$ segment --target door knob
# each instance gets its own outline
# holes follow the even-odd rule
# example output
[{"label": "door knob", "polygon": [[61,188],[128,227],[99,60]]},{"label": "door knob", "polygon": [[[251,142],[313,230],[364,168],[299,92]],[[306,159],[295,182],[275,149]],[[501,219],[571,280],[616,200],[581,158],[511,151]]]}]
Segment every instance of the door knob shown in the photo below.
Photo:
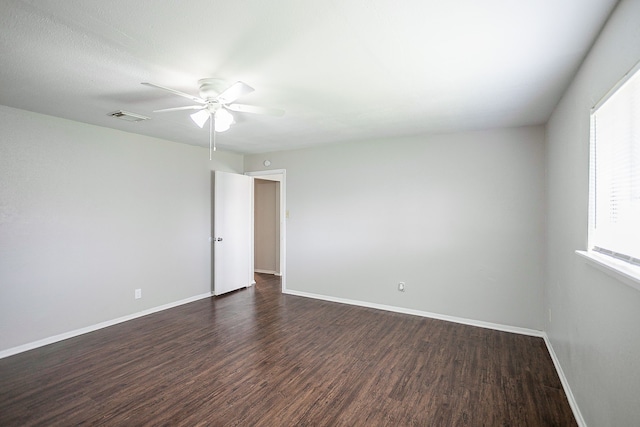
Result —
[{"label": "door knob", "polygon": [[219,237],[214,239],[216,241],[223,241],[223,238]]}]

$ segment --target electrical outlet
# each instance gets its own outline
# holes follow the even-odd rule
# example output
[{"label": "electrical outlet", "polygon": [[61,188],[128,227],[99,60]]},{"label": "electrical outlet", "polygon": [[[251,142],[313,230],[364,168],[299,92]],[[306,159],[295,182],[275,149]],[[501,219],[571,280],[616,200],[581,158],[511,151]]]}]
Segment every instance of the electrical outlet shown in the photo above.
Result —
[{"label": "electrical outlet", "polygon": [[140,299],[141,297],[141,289],[135,289],[135,299]]},{"label": "electrical outlet", "polygon": [[405,291],[405,282],[399,282],[398,285],[398,291],[403,292]]}]

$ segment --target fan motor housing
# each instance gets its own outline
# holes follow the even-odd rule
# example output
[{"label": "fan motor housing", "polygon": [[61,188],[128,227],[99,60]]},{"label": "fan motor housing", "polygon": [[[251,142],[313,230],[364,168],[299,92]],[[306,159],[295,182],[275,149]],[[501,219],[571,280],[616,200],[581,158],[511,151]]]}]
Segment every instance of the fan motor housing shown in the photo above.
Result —
[{"label": "fan motor housing", "polygon": [[200,97],[206,100],[215,98],[226,88],[227,84],[224,80],[220,79],[210,78],[206,78],[198,81]]}]

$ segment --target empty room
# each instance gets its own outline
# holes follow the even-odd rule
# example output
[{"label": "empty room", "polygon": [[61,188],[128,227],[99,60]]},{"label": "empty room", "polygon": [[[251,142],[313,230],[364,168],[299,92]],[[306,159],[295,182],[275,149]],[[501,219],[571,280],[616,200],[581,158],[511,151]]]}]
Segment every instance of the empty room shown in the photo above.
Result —
[{"label": "empty room", "polygon": [[562,0],[342,1],[6,0],[0,3],[0,426],[140,425],[283,426],[638,426],[640,420],[640,0]]}]

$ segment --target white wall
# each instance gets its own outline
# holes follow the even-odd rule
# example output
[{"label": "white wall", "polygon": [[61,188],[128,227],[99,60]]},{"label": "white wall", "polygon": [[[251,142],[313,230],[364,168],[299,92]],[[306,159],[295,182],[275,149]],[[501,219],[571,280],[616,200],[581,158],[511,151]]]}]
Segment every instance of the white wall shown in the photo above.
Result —
[{"label": "white wall", "polygon": [[[272,169],[287,169],[287,288],[302,292],[417,310],[519,327],[542,330],[544,223],[544,127],[525,127],[492,131],[343,144],[245,157],[245,171],[261,170],[263,160],[270,159]],[[397,292],[398,281],[406,281],[406,293]]]},{"label": "white wall", "polygon": [[547,126],[548,202],[548,229],[547,260],[548,266],[546,304],[551,311],[551,321],[547,321],[546,330],[584,418],[588,426],[637,426],[640,418],[640,292],[613,279],[588,265],[573,252],[577,249],[585,249],[587,245],[589,124],[590,109],[640,58],[640,0],[623,0],[617,7],[576,77],[553,114]]},{"label": "white wall", "polygon": [[[137,135],[0,106],[0,351],[194,296],[210,292],[210,169],[242,172],[242,156],[217,152],[214,162],[209,162],[207,149]],[[141,288],[143,299],[134,300],[134,288]]]}]

